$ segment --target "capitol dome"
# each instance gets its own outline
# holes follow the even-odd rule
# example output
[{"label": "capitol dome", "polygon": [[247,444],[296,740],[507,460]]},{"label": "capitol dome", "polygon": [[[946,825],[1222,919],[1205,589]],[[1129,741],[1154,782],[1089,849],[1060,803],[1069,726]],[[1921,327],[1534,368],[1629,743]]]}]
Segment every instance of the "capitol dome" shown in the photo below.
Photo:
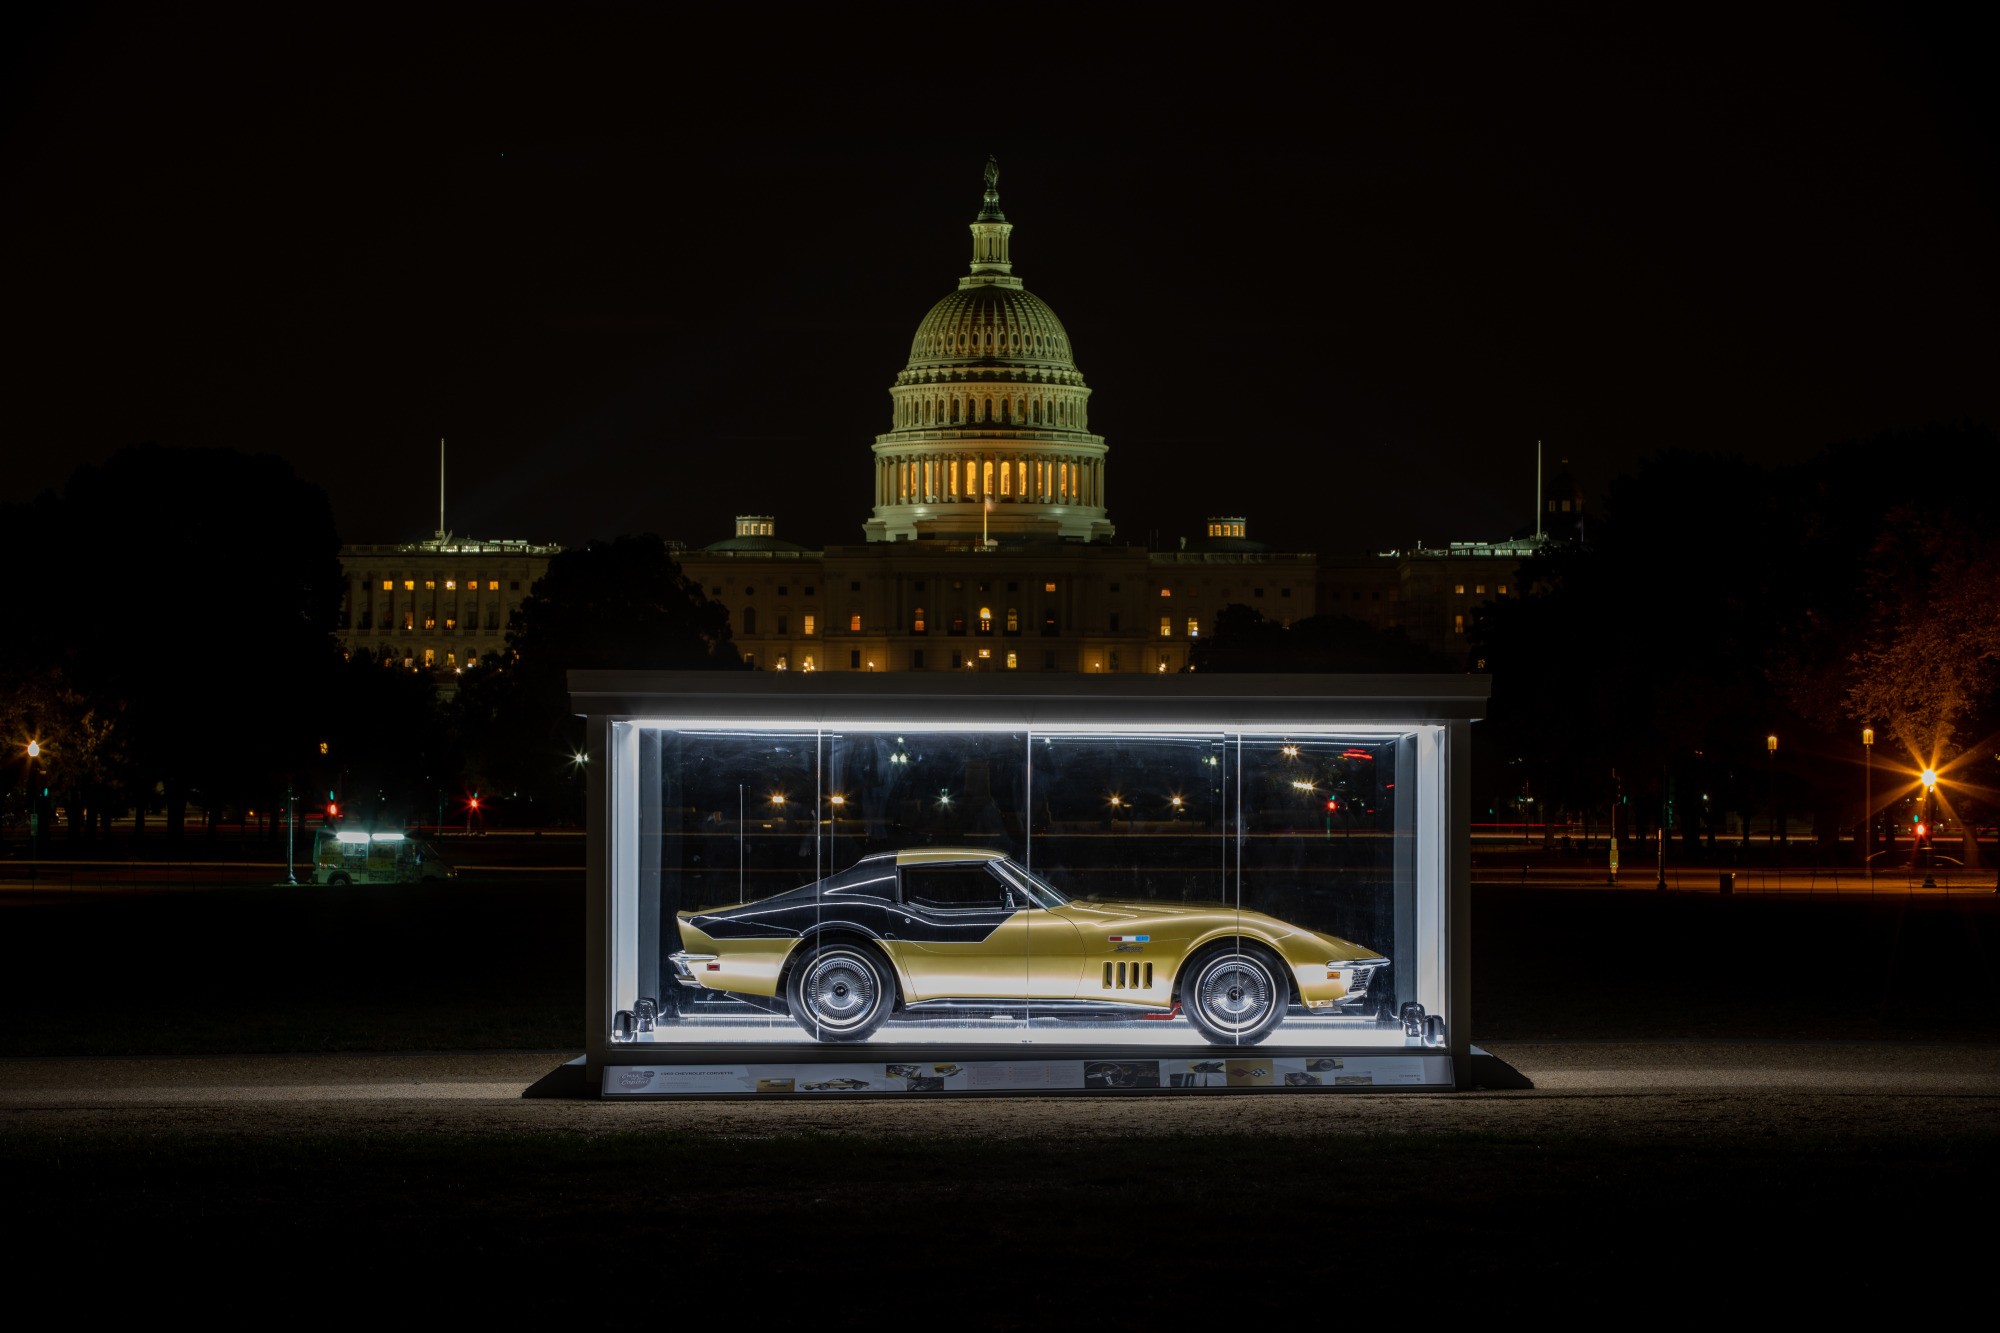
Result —
[{"label": "capitol dome", "polygon": [[937,303],[921,323],[911,348],[910,369],[959,363],[982,351],[985,359],[1000,363],[1049,366],[1074,371],[1065,330],[1049,306],[1026,289],[981,285],[952,292]]},{"label": "capitol dome", "polygon": [[1103,504],[1105,441],[1087,432],[1089,390],[1072,357],[1068,334],[1054,312],[1013,276],[1007,248],[1012,229],[998,206],[997,165],[988,159],[985,203],[971,228],[975,245],[970,273],[920,321],[907,364],[892,386],[892,429],[875,440],[875,508],[864,529],[870,541],[929,539],[1103,539],[1114,535]]}]

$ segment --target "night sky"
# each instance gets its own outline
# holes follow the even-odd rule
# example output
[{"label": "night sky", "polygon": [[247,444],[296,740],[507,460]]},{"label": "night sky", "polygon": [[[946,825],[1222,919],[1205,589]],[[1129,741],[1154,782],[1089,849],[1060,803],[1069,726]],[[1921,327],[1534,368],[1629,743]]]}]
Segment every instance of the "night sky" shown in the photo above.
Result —
[{"label": "night sky", "polygon": [[1723,450],[1778,464],[1843,439],[1962,418],[2000,426],[1991,30],[1885,8],[1471,10],[1422,9],[1404,27],[1317,7],[488,5],[70,6],[19,10],[4,32],[5,454],[0,499],[24,500],[127,444],[220,445],[281,454],[328,491],[345,542],[414,540],[436,527],[436,441],[450,441],[449,527],[461,535],[566,543],[646,530],[698,545],[727,536],[736,512],[775,513],[781,537],[857,542],[869,510],[870,450],[919,319],[965,272],[985,155],[997,154],[1017,273],[1065,322],[1109,449],[1108,500],[1122,540],[1171,542],[1214,512],[1247,514],[1253,536],[1293,549],[1341,552],[1502,537],[1532,523],[1536,440],[1591,492],[1666,447]]}]

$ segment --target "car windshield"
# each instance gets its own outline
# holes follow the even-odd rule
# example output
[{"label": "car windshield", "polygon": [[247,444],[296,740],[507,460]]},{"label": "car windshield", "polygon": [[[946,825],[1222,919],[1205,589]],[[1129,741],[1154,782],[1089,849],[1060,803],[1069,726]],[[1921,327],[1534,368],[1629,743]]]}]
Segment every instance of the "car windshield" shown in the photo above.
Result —
[{"label": "car windshield", "polygon": [[993,869],[1037,906],[1047,909],[1063,906],[1070,901],[1067,895],[1012,861],[1006,860],[996,860],[990,864]]}]

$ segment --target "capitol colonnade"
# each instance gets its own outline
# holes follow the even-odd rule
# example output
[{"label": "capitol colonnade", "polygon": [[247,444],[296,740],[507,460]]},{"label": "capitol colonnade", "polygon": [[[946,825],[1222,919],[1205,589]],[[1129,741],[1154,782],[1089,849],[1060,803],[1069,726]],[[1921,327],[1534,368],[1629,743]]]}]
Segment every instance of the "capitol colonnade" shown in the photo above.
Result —
[{"label": "capitol colonnade", "polygon": [[1072,453],[1011,451],[965,451],[933,452],[920,446],[905,446],[910,452],[878,455],[874,501],[876,507],[978,503],[991,498],[996,504],[1071,504],[1103,509],[1105,458]]}]

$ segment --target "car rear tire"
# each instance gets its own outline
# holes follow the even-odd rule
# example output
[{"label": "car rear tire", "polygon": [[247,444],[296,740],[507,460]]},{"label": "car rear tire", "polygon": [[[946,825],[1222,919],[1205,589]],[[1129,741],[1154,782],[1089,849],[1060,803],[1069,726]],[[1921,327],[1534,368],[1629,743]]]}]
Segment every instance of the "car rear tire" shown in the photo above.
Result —
[{"label": "car rear tire", "polygon": [[831,1042],[863,1041],[879,1027],[894,1007],[895,987],[887,966],[875,949],[865,944],[842,940],[812,946],[792,969],[787,979],[786,996],[793,1018],[816,1040]]},{"label": "car rear tire", "polygon": [[1181,1007],[1198,1031],[1213,1045],[1252,1045],[1262,1041],[1282,1020],[1290,1000],[1289,984],[1279,961],[1266,950],[1251,944],[1222,946],[1200,955],[1185,971],[1180,990]]},{"label": "car rear tire", "polygon": [[328,885],[333,886],[343,886],[348,885],[351,881],[349,876],[344,873],[335,873],[330,875],[327,881]]}]

